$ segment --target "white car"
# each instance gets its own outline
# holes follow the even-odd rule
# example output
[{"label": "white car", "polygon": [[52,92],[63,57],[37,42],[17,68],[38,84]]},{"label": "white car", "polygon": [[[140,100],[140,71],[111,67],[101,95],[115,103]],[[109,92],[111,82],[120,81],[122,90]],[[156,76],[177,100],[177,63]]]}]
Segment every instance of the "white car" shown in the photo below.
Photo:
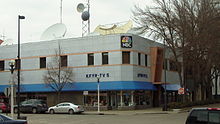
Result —
[{"label": "white car", "polygon": [[84,112],[84,110],[82,106],[73,104],[74,103],[65,102],[64,103],[60,103],[55,106],[49,107],[48,111],[50,114],[59,113],[67,113],[71,114],[76,113],[80,113]]}]

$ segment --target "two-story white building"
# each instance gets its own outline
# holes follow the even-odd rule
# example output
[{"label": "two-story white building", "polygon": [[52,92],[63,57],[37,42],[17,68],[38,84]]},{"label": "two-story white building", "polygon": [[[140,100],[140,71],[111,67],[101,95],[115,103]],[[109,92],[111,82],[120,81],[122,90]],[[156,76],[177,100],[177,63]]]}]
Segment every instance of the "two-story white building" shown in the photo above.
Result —
[{"label": "two-story white building", "polygon": [[[59,44],[61,48],[63,61],[66,68],[72,68],[73,72],[73,81],[71,86],[67,86],[63,88],[61,96],[62,101],[69,101],[77,104],[81,104],[89,108],[97,107],[97,75],[100,75],[100,103],[103,109],[126,108],[143,108],[161,105],[163,103],[164,69],[166,69],[166,87],[169,94],[169,101],[175,101],[175,100],[179,86],[179,77],[175,67],[173,66],[171,58],[169,59],[172,54],[167,52],[166,55],[166,63],[163,67],[163,45],[145,38],[133,34],[129,34],[124,34],[102,35],[76,38],[61,39],[46,41],[34,42],[21,44],[21,100],[32,98],[38,98],[46,100],[49,106],[56,103],[56,94],[53,89],[45,85],[43,78],[47,70],[47,64],[52,61]],[[10,73],[8,62],[11,60],[16,60],[17,54],[17,45],[12,45],[0,46],[0,90],[2,97],[5,88],[9,87]]]}]

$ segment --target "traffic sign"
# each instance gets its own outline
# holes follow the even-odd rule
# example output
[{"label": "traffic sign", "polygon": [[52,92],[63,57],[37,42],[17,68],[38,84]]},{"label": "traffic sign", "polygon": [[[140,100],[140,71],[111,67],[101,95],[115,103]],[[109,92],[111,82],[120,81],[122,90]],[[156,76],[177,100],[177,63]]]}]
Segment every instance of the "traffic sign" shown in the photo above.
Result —
[{"label": "traffic sign", "polygon": [[185,92],[184,88],[179,88],[178,90],[178,94],[182,95],[183,93],[184,95],[184,90]]}]

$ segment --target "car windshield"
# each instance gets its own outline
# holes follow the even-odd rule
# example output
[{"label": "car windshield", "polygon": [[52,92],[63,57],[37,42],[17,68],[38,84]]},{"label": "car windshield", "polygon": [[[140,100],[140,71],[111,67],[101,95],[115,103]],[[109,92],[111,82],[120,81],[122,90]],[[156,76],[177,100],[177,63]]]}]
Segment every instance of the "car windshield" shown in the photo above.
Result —
[{"label": "car windshield", "polygon": [[209,114],[208,119],[209,117],[209,122],[213,123],[214,124],[219,124],[220,122],[220,111],[210,111]]},{"label": "car windshield", "polygon": [[13,119],[7,116],[1,114],[0,117],[1,115],[1,117],[4,121],[9,120],[13,120]]}]

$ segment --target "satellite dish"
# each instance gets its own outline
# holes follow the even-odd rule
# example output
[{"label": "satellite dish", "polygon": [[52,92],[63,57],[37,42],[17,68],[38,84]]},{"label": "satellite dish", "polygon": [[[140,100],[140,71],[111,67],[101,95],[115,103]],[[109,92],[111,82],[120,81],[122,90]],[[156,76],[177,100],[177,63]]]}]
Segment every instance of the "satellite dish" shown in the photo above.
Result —
[{"label": "satellite dish", "polygon": [[[0,45],[4,46],[3,45],[13,45],[14,43],[13,39],[7,39],[5,40],[2,43],[0,43]],[[1,42],[1,41],[0,42]]]},{"label": "satellite dish", "polygon": [[81,13],[82,12],[83,12],[85,8],[84,4],[80,3],[77,5],[77,11]]},{"label": "satellite dish", "polygon": [[67,30],[65,25],[62,23],[57,23],[49,27],[45,30],[41,36],[41,38],[39,39],[44,40],[49,40],[61,38],[65,36],[66,30]]},{"label": "satellite dish", "polygon": [[4,41],[0,39],[0,46]]},{"label": "satellite dish", "polygon": [[90,15],[88,11],[84,11],[81,16],[82,20],[85,21],[89,20]]}]

